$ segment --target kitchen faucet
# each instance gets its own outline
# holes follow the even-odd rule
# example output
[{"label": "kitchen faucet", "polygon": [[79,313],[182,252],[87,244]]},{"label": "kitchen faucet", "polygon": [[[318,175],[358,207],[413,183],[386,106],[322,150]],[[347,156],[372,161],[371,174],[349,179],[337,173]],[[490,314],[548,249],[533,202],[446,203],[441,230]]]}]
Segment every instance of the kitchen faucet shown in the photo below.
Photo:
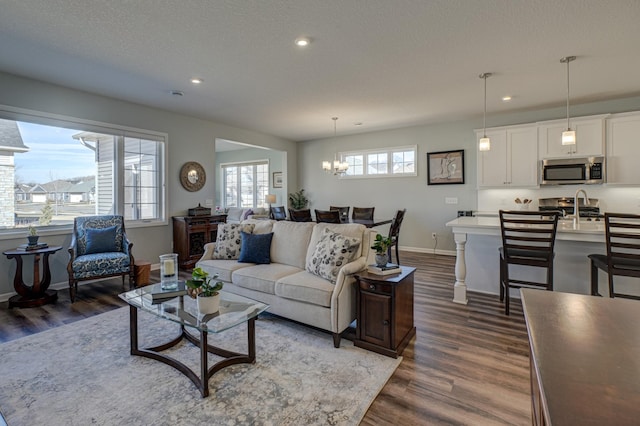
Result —
[{"label": "kitchen faucet", "polygon": [[574,197],[574,207],[573,224],[573,228],[575,229],[579,229],[579,204],[578,197],[581,191],[584,197],[584,202],[585,206],[589,204],[590,202],[586,192],[584,189],[578,189],[575,194]]}]

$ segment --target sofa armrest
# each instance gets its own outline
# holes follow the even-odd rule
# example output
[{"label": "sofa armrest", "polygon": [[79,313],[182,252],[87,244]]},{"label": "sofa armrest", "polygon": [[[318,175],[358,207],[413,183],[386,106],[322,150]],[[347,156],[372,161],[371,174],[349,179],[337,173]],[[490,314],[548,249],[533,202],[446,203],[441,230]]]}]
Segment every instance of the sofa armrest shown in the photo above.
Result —
[{"label": "sofa armrest", "polygon": [[215,242],[211,242],[204,245],[204,252],[202,256],[199,260],[198,262],[200,261],[209,260],[213,259],[213,255],[216,244]]},{"label": "sofa armrest", "polygon": [[351,282],[347,278],[354,274],[363,270],[366,268],[366,263],[367,257],[361,256],[355,260],[343,266],[340,270],[337,277],[334,289],[332,298],[338,298],[344,287],[346,282]]}]

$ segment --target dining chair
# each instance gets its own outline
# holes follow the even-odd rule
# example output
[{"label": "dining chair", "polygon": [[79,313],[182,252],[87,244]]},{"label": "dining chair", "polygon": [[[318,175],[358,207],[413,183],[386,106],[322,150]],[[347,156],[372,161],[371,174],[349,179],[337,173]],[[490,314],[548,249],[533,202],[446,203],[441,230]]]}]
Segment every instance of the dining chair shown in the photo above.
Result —
[{"label": "dining chair", "polygon": [[640,300],[640,296],[622,293],[615,290],[613,276],[640,277],[640,215],[633,214],[605,213],[605,237],[607,254],[592,254],[588,255],[591,265],[591,294],[599,296],[598,269],[606,272],[608,276],[609,295],[610,299],[616,297]]},{"label": "dining chair", "polygon": [[282,220],[286,220],[286,210],[284,206],[276,206],[270,208],[271,219],[279,221]]},{"label": "dining chair", "polygon": [[341,214],[339,210],[319,210],[315,209],[315,215],[317,223],[333,223],[338,224],[342,223],[341,218]]},{"label": "dining chair", "polygon": [[91,280],[115,276],[122,276],[123,287],[125,276],[128,276],[130,289],[135,283],[134,258],[132,254],[133,243],[129,241],[125,232],[124,216],[112,215],[102,216],[83,216],[74,218],[74,223],[69,250],[69,261],[67,266],[70,297],[72,303],[74,302],[79,281]]},{"label": "dining chair", "polygon": [[312,222],[313,220],[311,214],[310,209],[297,210],[289,209],[289,216],[292,221],[301,222]]},{"label": "dining chair", "polygon": [[396,263],[400,266],[399,251],[399,240],[400,228],[403,221],[406,209],[397,211],[392,221],[389,231],[388,237],[391,241],[391,244],[388,249],[388,258],[390,262],[392,259],[391,252],[391,248],[395,245]]},{"label": "dining chair", "polygon": [[364,208],[358,207],[354,207],[353,210],[352,215],[352,219],[359,220],[373,220],[375,207],[368,207]]},{"label": "dining chair", "polygon": [[[500,300],[505,302],[505,314],[509,315],[510,288],[542,288],[553,292],[553,276],[554,250],[559,212],[517,211],[509,211],[499,210],[502,241],[502,245],[499,249],[500,257]],[[511,278],[509,265],[519,265],[546,269],[546,281],[542,282]]]},{"label": "dining chair", "polygon": [[349,206],[343,207],[334,206],[330,206],[330,210],[336,210],[340,211],[340,216],[342,224],[343,223],[348,223],[349,221],[349,212],[350,208]]}]

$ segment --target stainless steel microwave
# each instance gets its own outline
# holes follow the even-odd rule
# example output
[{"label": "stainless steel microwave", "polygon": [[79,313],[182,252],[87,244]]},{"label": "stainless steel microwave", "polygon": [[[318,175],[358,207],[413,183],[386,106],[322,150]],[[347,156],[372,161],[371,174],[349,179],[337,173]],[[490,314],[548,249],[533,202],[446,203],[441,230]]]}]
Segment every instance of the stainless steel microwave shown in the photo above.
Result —
[{"label": "stainless steel microwave", "polygon": [[595,157],[580,157],[561,159],[547,159],[541,161],[541,185],[583,184],[601,184],[605,182],[605,158],[600,155]]}]

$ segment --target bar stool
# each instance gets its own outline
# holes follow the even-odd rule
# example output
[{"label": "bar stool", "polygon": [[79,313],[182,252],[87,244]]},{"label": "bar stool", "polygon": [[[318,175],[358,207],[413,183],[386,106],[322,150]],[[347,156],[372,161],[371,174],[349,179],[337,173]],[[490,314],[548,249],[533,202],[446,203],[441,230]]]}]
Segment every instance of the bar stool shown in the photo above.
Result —
[{"label": "bar stool", "polygon": [[[510,288],[543,288],[553,292],[553,270],[554,248],[559,212],[515,211],[507,211],[499,210],[502,240],[503,245],[499,248],[500,258],[500,300],[505,302],[505,314],[509,315]],[[509,265],[521,265],[546,269],[546,282],[542,282],[514,279],[509,276]]]},{"label": "bar stool", "polygon": [[640,296],[621,293],[614,291],[613,275],[632,277],[640,277],[640,215],[613,213],[605,213],[606,240],[607,254],[591,254],[587,256],[591,261],[591,294],[600,296],[598,286],[598,269],[602,270],[608,274],[609,297],[616,297],[640,300]]}]

